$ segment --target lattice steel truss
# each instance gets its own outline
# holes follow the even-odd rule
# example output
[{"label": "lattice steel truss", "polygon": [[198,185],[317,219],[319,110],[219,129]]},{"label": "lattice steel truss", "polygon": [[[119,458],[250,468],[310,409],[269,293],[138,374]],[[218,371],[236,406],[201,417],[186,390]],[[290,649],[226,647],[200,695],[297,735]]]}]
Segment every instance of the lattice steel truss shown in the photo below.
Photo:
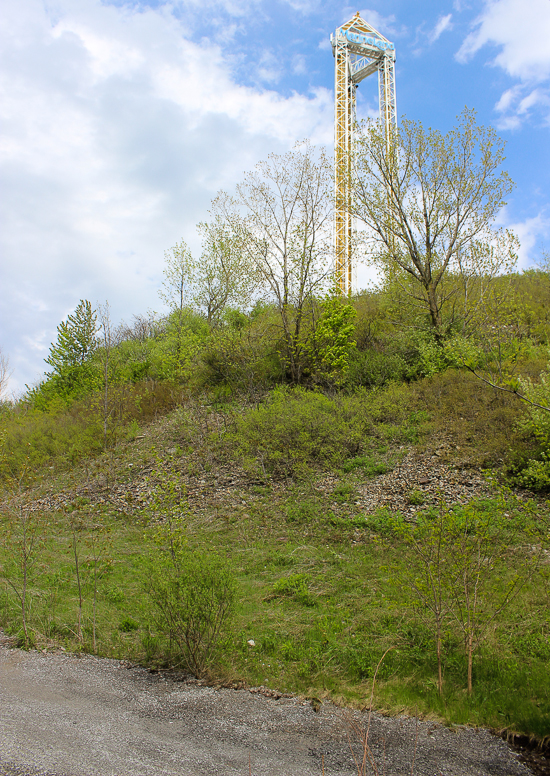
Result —
[{"label": "lattice steel truss", "polygon": [[353,146],[356,117],[356,90],[359,82],[378,70],[380,119],[385,125],[388,145],[390,141],[390,131],[397,121],[394,65],[395,61],[395,46],[359,16],[359,11],[353,19],[340,27],[330,36],[335,60],[335,265],[336,281],[343,294],[350,294],[352,289],[353,210]]}]

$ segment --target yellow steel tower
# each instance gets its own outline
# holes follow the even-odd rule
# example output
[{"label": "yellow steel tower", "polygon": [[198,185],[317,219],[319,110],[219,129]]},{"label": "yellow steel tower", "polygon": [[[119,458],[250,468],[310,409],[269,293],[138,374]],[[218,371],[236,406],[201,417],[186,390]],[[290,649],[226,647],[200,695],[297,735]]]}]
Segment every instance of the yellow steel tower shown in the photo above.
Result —
[{"label": "yellow steel tower", "polygon": [[359,16],[359,11],[353,19],[338,28],[331,38],[335,67],[335,232],[336,280],[343,294],[350,294],[352,286],[352,257],[353,219],[352,215],[353,179],[352,159],[354,126],[356,119],[356,90],[359,83],[373,72],[378,71],[380,120],[385,124],[389,145],[391,127],[396,124],[395,65],[395,46]]}]

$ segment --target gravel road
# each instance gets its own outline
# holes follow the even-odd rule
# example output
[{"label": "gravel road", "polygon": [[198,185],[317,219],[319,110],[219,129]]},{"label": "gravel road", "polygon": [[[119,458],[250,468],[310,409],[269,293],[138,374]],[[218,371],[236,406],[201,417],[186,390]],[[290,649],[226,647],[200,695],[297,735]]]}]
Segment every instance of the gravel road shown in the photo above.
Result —
[{"label": "gravel road", "polygon": [[[317,712],[308,701],[295,697],[275,698],[247,690],[218,689],[175,681],[118,661],[58,653],[27,652],[0,647],[0,776],[230,776],[322,776],[324,766],[325,776],[357,776],[347,739],[351,718],[335,706],[324,703]],[[527,776],[531,773],[503,741],[483,730],[463,729],[453,730],[408,718],[373,716],[369,739],[381,773],[390,776],[410,775],[413,756],[415,776]],[[366,724],[366,714],[353,717],[361,724]]]}]

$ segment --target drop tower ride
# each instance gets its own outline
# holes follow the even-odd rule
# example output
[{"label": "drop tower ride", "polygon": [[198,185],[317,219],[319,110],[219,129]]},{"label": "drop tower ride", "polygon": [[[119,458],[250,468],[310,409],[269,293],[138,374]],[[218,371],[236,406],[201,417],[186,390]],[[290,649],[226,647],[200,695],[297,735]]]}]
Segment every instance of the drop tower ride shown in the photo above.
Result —
[{"label": "drop tower ride", "polygon": [[395,81],[395,46],[356,13],[353,19],[338,28],[330,38],[335,59],[335,271],[336,281],[343,295],[351,295],[352,285],[353,203],[353,144],[356,119],[356,90],[359,83],[373,73],[378,72],[380,120],[385,127],[388,147],[391,139],[391,129],[397,123]]}]

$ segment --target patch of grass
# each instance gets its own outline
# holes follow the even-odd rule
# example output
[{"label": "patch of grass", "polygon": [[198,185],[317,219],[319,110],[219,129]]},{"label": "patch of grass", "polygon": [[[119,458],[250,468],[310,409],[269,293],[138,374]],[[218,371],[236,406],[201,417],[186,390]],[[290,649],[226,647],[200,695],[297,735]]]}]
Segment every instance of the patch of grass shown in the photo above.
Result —
[{"label": "patch of grass", "polygon": [[377,460],[374,456],[368,455],[364,455],[360,456],[356,456],[344,462],[342,468],[344,473],[348,473],[359,470],[365,477],[372,477],[386,473],[390,469],[389,464],[382,460]]},{"label": "patch of grass", "polygon": [[411,489],[407,496],[407,503],[410,505],[422,505],[425,501],[425,497],[423,492],[417,489]]},{"label": "patch of grass", "polygon": [[308,580],[306,575],[301,573],[296,573],[280,579],[273,585],[271,591],[265,600],[271,600],[279,598],[291,598],[303,605],[309,607],[315,605],[315,600],[308,588]]},{"label": "patch of grass", "polygon": [[355,488],[351,483],[345,482],[340,482],[335,488],[333,492],[333,497],[336,502],[342,504],[346,504],[354,501],[357,497],[357,492]]}]

